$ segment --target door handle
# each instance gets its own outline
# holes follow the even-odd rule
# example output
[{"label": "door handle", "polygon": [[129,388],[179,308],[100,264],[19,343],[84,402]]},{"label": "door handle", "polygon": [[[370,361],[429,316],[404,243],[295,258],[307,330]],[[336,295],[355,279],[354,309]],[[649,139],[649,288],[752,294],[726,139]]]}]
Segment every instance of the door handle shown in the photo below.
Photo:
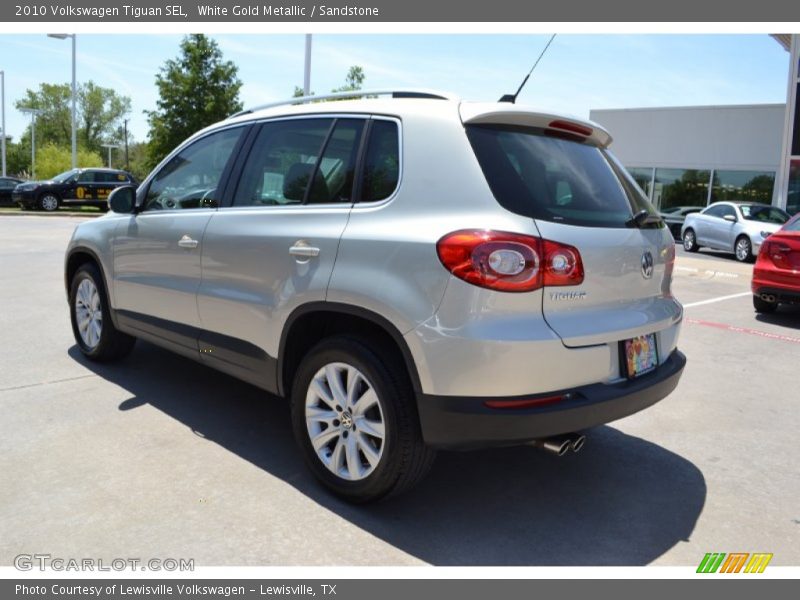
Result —
[{"label": "door handle", "polygon": [[293,256],[309,258],[318,256],[320,252],[319,248],[310,246],[308,243],[303,240],[298,240],[294,245],[289,248],[289,254]]},{"label": "door handle", "polygon": [[183,235],[178,242],[178,246],[182,248],[192,249],[197,248],[199,242],[187,235]]}]

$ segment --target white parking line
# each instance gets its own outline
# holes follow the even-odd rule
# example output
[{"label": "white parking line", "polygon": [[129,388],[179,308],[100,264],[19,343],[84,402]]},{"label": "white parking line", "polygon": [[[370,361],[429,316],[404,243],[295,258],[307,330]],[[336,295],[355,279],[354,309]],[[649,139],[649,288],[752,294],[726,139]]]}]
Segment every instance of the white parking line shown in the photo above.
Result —
[{"label": "white parking line", "polygon": [[752,295],[752,292],[740,292],[742,293],[733,294],[696,302],[685,304],[682,306],[685,308],[689,308],[697,306],[709,304],[727,300],[745,296]]}]

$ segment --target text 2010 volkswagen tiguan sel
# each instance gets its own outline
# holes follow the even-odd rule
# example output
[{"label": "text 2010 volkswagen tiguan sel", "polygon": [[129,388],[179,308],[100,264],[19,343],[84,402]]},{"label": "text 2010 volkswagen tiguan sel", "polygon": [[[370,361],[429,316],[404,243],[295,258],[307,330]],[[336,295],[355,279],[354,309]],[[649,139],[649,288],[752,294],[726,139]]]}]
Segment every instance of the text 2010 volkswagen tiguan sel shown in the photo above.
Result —
[{"label": "text 2010 volkswagen tiguan sel", "polygon": [[669,230],[607,148],[611,136],[596,124],[501,103],[468,103],[438,94],[405,92],[336,102],[292,103],[246,111],[195,134],[162,162],[137,190],[125,186],[111,194],[112,213],[77,227],[66,255],[66,283],[75,338],[85,356],[103,362],[125,356],[140,337],[291,400],[294,433],[311,470],[332,491],[353,501],[372,500],[407,489],[426,473],[437,449],[532,443],[560,453],[583,445],[579,431],[627,416],[660,401],[676,387],[686,361],[676,347],[683,309],[670,292],[675,249]]}]

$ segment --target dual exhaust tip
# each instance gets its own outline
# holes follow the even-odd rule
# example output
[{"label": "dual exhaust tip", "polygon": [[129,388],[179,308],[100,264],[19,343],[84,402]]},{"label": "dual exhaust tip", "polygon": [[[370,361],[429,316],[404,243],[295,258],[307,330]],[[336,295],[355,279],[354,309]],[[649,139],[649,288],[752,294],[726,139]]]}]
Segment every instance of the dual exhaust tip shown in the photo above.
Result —
[{"label": "dual exhaust tip", "polygon": [[760,295],[760,299],[766,302],[770,303],[774,303],[778,300],[776,296],[772,294],[763,293],[761,294]]},{"label": "dual exhaust tip", "polygon": [[586,435],[575,433],[569,433],[562,435],[531,441],[530,445],[560,457],[570,451],[578,453],[584,446],[586,441]]}]

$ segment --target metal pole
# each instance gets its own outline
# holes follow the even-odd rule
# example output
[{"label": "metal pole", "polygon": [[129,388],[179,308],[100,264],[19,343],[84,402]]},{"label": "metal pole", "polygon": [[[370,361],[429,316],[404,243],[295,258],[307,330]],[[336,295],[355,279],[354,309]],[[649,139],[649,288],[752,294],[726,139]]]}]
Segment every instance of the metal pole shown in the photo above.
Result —
[{"label": "metal pole", "polygon": [[110,145],[108,148],[108,168],[111,168],[111,154],[112,148]]},{"label": "metal pole", "polygon": [[129,156],[128,135],[127,124],[130,119],[124,119],[124,127],[125,161],[125,169],[129,171]]},{"label": "metal pole", "polygon": [[305,56],[304,79],[304,95],[306,96],[310,95],[311,60],[312,36],[311,34],[306,34],[305,39]]},{"label": "metal pole", "polygon": [[77,168],[77,148],[76,125],[76,97],[77,93],[76,74],[76,34],[72,33],[72,128],[71,132],[72,156],[72,167],[73,169]]},{"label": "metal pole", "polygon": [[32,121],[31,126],[32,163],[31,166],[31,179],[35,181],[35,124],[36,116],[35,112],[31,112],[31,117]]},{"label": "metal pole", "polygon": [[5,92],[4,71],[0,70],[0,111],[2,115],[1,124],[2,136],[0,153],[2,156],[2,175],[4,178],[7,174],[6,165],[6,136],[5,109]]}]

